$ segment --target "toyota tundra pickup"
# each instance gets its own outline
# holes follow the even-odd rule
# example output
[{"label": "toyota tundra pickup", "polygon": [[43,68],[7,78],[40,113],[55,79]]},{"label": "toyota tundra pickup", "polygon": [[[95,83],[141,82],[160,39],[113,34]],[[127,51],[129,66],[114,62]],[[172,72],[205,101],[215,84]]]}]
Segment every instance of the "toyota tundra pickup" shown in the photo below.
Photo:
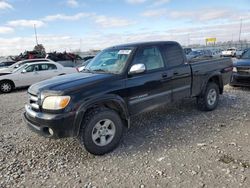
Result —
[{"label": "toyota tundra pickup", "polygon": [[53,138],[75,137],[79,139],[81,145],[85,147],[88,152],[97,155],[102,155],[111,151],[117,147],[121,138],[124,127],[128,127],[132,126],[130,122],[131,117],[148,110],[151,110],[162,105],[175,102],[185,98],[196,98],[198,108],[204,111],[210,111],[215,109],[219,101],[219,95],[223,93],[224,86],[230,82],[233,66],[232,62],[230,58],[214,58],[199,60],[194,60],[188,63],[182,48],[177,42],[152,42],[136,43],[116,46],[105,49],[96,56],[85,68],[82,73],[67,75],[54,78],[32,85],[28,90],[29,99],[23,114],[23,118],[28,127],[46,137]]}]

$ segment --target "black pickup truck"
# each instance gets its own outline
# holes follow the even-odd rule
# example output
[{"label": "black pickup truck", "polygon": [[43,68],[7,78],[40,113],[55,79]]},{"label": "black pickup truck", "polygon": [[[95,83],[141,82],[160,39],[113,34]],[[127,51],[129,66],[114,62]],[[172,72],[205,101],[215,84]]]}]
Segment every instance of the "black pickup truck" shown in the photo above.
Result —
[{"label": "black pickup truck", "polygon": [[25,108],[23,119],[30,128],[35,131],[46,137],[52,138],[77,137],[82,145],[91,153],[97,155],[101,155],[111,151],[117,147],[121,138],[124,126],[130,127],[130,117],[142,112],[153,109],[161,105],[178,101],[184,98],[196,97],[198,108],[205,111],[214,110],[218,104],[219,94],[222,94],[224,86],[230,82],[233,66],[232,62],[230,58],[223,58],[195,61],[188,63],[182,48],[177,42],[146,42],[144,43],[136,43],[116,46],[108,48],[99,53],[85,68],[82,73],[78,73],[54,78],[33,85],[28,89],[29,101]]}]

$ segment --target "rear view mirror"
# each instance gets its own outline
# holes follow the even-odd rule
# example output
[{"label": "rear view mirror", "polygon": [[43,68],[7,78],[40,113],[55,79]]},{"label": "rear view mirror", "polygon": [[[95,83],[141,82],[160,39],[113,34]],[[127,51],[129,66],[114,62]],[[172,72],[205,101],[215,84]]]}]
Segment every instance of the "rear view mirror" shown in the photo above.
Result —
[{"label": "rear view mirror", "polygon": [[130,69],[128,73],[130,75],[142,73],[146,71],[146,68],[144,64],[136,64],[134,65],[130,68]]}]

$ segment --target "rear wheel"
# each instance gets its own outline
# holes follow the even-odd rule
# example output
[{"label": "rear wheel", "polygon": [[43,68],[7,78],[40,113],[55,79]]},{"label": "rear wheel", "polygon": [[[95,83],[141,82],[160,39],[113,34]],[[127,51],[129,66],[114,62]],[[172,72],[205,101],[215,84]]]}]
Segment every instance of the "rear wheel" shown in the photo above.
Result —
[{"label": "rear wheel", "polygon": [[197,104],[199,109],[205,111],[211,111],[215,109],[217,107],[219,99],[219,88],[217,84],[213,82],[209,82],[207,85],[206,89],[204,93],[205,94],[203,94],[197,98]]},{"label": "rear wheel", "polygon": [[0,83],[0,91],[4,93],[10,93],[13,89],[14,88],[12,83],[8,81],[4,81]]},{"label": "rear wheel", "polygon": [[118,145],[122,136],[123,128],[123,124],[121,119],[119,115],[114,111],[110,109],[106,108],[99,108],[91,111],[85,116],[81,129],[79,136],[79,138],[81,145],[85,147],[87,151],[95,155],[102,155],[106,153],[110,152],[115,149]]}]

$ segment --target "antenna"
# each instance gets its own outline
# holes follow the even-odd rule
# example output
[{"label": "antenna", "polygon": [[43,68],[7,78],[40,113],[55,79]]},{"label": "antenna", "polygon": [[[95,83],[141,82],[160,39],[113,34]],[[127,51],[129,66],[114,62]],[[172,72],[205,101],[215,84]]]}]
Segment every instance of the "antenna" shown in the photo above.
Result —
[{"label": "antenna", "polygon": [[38,41],[36,28],[36,24],[34,24],[34,29],[36,41],[37,46],[38,45]]}]

